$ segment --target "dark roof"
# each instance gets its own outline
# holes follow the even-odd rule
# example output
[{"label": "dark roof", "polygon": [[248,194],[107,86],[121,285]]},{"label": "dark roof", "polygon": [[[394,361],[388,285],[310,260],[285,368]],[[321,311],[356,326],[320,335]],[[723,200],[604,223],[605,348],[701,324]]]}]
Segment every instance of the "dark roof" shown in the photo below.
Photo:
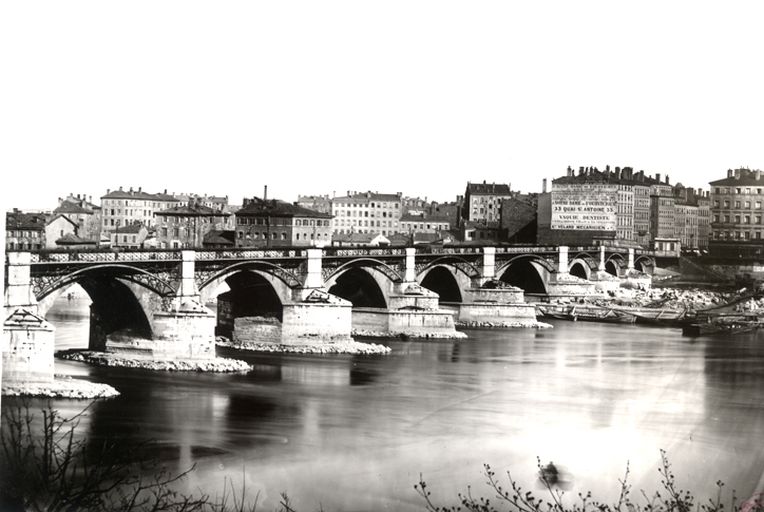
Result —
[{"label": "dark roof", "polygon": [[253,216],[298,217],[303,217],[324,218],[329,219],[334,216],[321,212],[293,204],[278,200],[268,200],[264,201],[259,198],[255,198],[235,213],[238,216]]},{"label": "dark roof", "polygon": [[440,215],[426,215],[404,214],[400,219],[401,222],[425,222],[450,223],[454,221],[454,218],[452,217]]},{"label": "dark roof", "polygon": [[12,229],[37,230],[42,230],[49,224],[59,218],[64,219],[75,227],[79,226],[76,223],[64,215],[60,214],[33,213],[15,212],[7,212],[6,217],[6,230]]},{"label": "dark roof", "polygon": [[156,215],[171,215],[194,216],[229,216],[230,213],[214,209],[201,204],[194,204],[192,205],[184,204],[156,212]]},{"label": "dark roof", "polygon": [[83,207],[76,203],[67,200],[62,202],[61,205],[54,210],[54,213],[67,214],[91,214],[95,213],[91,210]]},{"label": "dark roof", "polygon": [[334,200],[350,199],[361,200],[367,200],[388,201],[397,202],[401,201],[401,197],[397,194],[388,194],[368,191],[366,192],[360,192],[343,196],[335,197]]},{"label": "dark roof", "polygon": [[147,229],[141,224],[130,224],[132,225],[121,226],[116,228],[114,232],[122,234],[135,234],[140,233],[141,229]]},{"label": "dark roof", "polygon": [[583,174],[575,174],[572,176],[562,176],[551,181],[555,184],[597,183],[605,183],[648,186],[653,185],[658,185],[671,186],[668,184],[658,180],[650,176],[637,173],[632,173],[632,179],[626,179],[622,173],[620,178],[617,178],[614,171],[600,171],[596,169],[591,169]]},{"label": "dark roof", "polygon": [[7,212],[6,217],[6,230],[17,230],[21,229],[26,230],[35,230],[39,231],[44,230],[48,220],[49,215],[42,213]]},{"label": "dark roof", "polygon": [[[735,175],[708,183],[712,186],[764,186],[764,172],[747,169],[738,169],[733,171],[739,174],[737,179]],[[759,179],[756,179],[757,173],[759,174]]]},{"label": "dark roof", "polygon": [[130,190],[126,191],[122,190],[113,190],[100,197],[102,199],[106,198],[111,199],[138,199],[154,201],[179,201],[178,199],[171,195],[163,193],[152,194],[141,190]]},{"label": "dark roof", "polygon": [[437,233],[425,233],[417,232],[413,234],[413,239],[415,243],[419,241],[424,242],[432,242],[442,239],[441,235]]},{"label": "dark roof", "polygon": [[510,185],[506,184],[486,183],[472,183],[468,182],[467,187],[467,193],[471,195],[511,195]]},{"label": "dark roof", "polygon": [[211,230],[205,234],[203,240],[203,244],[220,245],[234,245],[235,241],[235,232],[227,230]]},{"label": "dark roof", "polygon": [[98,241],[94,240],[82,238],[76,235],[71,233],[67,233],[62,237],[56,240],[56,245],[75,245],[90,244],[95,245]]},{"label": "dark roof", "polygon": [[335,233],[332,237],[332,242],[364,243],[369,243],[374,239],[381,235],[381,233],[362,233],[354,232],[352,233]]}]

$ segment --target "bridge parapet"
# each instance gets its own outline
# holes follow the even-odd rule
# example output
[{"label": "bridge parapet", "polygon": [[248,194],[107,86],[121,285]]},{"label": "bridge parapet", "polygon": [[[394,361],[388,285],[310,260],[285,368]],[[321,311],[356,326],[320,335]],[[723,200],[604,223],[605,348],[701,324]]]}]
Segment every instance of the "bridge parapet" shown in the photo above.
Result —
[{"label": "bridge parapet", "polygon": [[30,253],[30,263],[36,264],[55,263],[84,262],[132,262],[155,261],[182,261],[181,251],[131,251],[127,252],[115,251],[100,251],[96,252],[88,251],[69,251],[51,252],[45,251],[43,252],[34,252]]}]

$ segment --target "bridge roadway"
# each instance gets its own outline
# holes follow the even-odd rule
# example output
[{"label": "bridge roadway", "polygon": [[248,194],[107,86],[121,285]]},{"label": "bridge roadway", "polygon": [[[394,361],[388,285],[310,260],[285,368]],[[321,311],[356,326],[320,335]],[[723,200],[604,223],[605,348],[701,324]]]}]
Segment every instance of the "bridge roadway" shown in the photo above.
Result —
[{"label": "bridge roadway", "polygon": [[[529,321],[533,307],[523,303],[523,291],[552,295],[572,295],[619,286],[623,279],[643,279],[658,263],[673,255],[650,251],[611,247],[448,246],[440,248],[303,248],[208,250],[126,250],[7,252],[5,266],[4,380],[51,380],[53,373],[53,328],[44,317],[58,296],[77,283],[91,296],[90,347],[97,350],[138,350],[158,357],[205,358],[214,354],[215,334],[280,343],[333,342],[349,339],[353,330],[382,335],[400,334],[436,336],[454,333],[454,319],[465,322],[501,318]],[[438,307],[438,298],[444,302],[461,304],[461,311],[447,312]],[[267,325],[243,322],[242,318],[275,318]],[[203,305],[218,298],[217,317]]]}]

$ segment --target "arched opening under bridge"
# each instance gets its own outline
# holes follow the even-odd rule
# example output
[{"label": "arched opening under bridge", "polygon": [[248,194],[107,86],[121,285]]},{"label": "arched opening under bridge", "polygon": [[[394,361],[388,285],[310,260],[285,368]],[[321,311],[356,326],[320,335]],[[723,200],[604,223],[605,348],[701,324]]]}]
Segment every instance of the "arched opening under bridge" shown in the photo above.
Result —
[{"label": "arched opening under bridge", "polygon": [[452,272],[443,266],[437,266],[427,271],[421,282],[422,286],[438,294],[440,303],[462,303],[462,294],[458,283]]}]

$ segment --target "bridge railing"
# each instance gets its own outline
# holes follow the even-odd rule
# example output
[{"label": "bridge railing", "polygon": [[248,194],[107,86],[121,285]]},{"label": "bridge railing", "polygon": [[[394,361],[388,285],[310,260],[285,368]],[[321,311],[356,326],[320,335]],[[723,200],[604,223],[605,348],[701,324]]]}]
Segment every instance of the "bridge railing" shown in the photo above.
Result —
[{"label": "bridge railing", "polygon": [[195,258],[198,261],[204,261],[224,259],[274,259],[297,258],[304,258],[308,255],[305,249],[270,249],[264,250],[237,249],[233,250],[208,250],[196,251]]},{"label": "bridge railing", "polygon": [[32,263],[57,263],[80,262],[124,262],[147,261],[176,261],[181,260],[181,252],[176,250],[164,251],[155,251],[132,251],[128,252],[106,251],[92,252],[94,251],[78,252],[69,251],[55,252],[33,252],[30,256]]}]

